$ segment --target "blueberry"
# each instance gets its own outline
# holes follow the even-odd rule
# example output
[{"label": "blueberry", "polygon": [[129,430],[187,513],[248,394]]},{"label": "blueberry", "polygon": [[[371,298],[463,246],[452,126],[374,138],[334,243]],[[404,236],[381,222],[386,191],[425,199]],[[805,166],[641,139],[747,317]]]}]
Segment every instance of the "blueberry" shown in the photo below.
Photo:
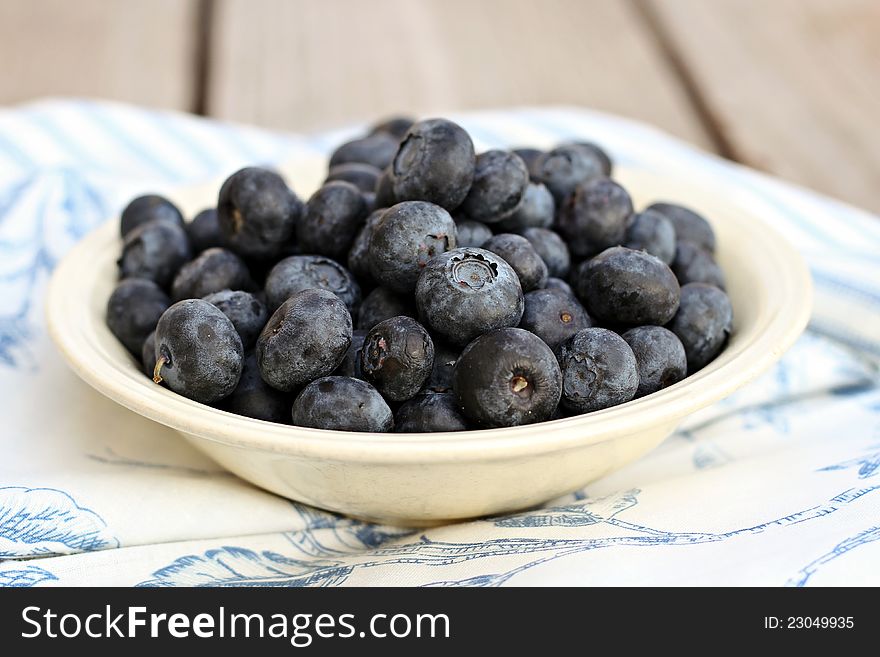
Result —
[{"label": "blueberry", "polygon": [[723,290],[725,289],[725,278],[721,269],[710,252],[690,241],[679,241],[676,246],[674,260],[671,265],[672,270],[682,286],[691,283],[704,283],[715,286]]},{"label": "blueberry", "polygon": [[561,389],[561,374],[557,361],[549,347],[539,338],[530,332],[516,328],[505,328],[488,332],[471,342],[463,352],[455,365],[453,376],[453,390],[463,414],[478,425],[486,427],[514,426],[547,420],[553,413],[560,399]]},{"label": "blueberry", "polygon": [[372,283],[369,255],[372,231],[385,211],[385,207],[372,212],[368,217],[356,236],[348,253],[347,263],[349,271],[363,283]]},{"label": "blueberry", "polygon": [[691,283],[681,287],[681,303],[678,311],[667,327],[681,340],[686,352],[688,375],[698,371],[714,359],[723,348],[732,330],[733,311],[728,296],[717,287],[701,283]]},{"label": "blueberry", "polygon": [[677,240],[689,241],[694,243],[710,252],[714,252],[716,243],[714,232],[707,220],[692,210],[680,205],[662,202],[651,204],[647,209],[657,212],[665,216],[673,223]]},{"label": "blueberry", "polygon": [[215,403],[232,393],[239,381],[243,363],[243,349],[241,340],[232,323],[218,308],[200,299],[187,299],[174,304],[163,313],[156,327],[155,346],[156,363],[153,380],[157,383],[165,382],[168,387],[177,393],[199,402],[207,404]]},{"label": "blueberry", "polygon": [[397,201],[419,200],[434,203],[448,210],[453,210],[463,202],[468,193],[474,177],[475,157],[473,142],[467,132],[455,123],[442,119],[431,119],[415,123],[405,135],[393,160],[391,170],[394,195]]},{"label": "blueberry", "polygon": [[598,157],[581,147],[569,144],[559,146],[550,151],[544,153],[535,161],[534,170],[536,181],[544,184],[554,197],[557,205],[561,207],[577,186],[603,175],[602,164]]},{"label": "blueberry", "polygon": [[609,177],[612,175],[613,167],[613,161],[605,150],[593,142],[580,141],[572,142],[572,144],[585,149],[598,159],[601,164],[602,172],[604,176]]},{"label": "blueberry", "polygon": [[377,182],[375,190],[375,202],[377,208],[386,208],[394,205],[397,201],[394,194],[393,183],[390,167],[382,172]]},{"label": "blueberry", "polygon": [[163,288],[167,287],[177,272],[191,257],[190,245],[185,231],[180,225],[161,219],[141,224],[128,232],[123,242],[122,255],[118,261],[120,278],[145,278],[153,281]]},{"label": "blueberry", "polygon": [[351,343],[346,352],[340,365],[334,370],[333,375],[351,377],[364,379],[361,366],[361,353],[368,330],[357,329],[353,331]]},{"label": "blueberry", "polygon": [[227,289],[207,295],[204,300],[218,307],[230,320],[241,338],[244,348],[248,349],[253,346],[268,319],[268,311],[264,303],[254,295],[246,291]]},{"label": "blueberry", "polygon": [[361,300],[361,293],[359,285],[350,272],[335,261],[325,257],[309,255],[299,255],[286,258],[277,263],[268,274],[265,283],[265,291],[270,311],[276,309],[286,300],[299,291],[312,288],[327,290],[337,295],[346,305],[350,313],[355,313]]},{"label": "blueberry", "polygon": [[289,392],[319,377],[328,375],[340,365],[352,340],[352,324],[351,317],[343,302],[334,293],[321,289],[307,289],[296,293],[284,302],[272,315],[257,340],[256,353],[263,379],[274,388]]},{"label": "blueberry", "polygon": [[361,194],[364,204],[364,215],[367,216],[373,212],[377,209],[376,196],[374,192],[362,192]]},{"label": "blueberry", "polygon": [[576,296],[570,285],[565,281],[559,278],[553,277],[548,277],[544,290],[545,289],[549,289],[558,290],[572,296]]},{"label": "blueberry", "polygon": [[494,236],[483,244],[483,249],[490,251],[500,256],[513,268],[520,280],[522,291],[526,292],[543,287],[548,276],[548,269],[543,260],[528,240],[520,235],[503,233]]},{"label": "blueberry", "polygon": [[379,284],[401,293],[411,293],[422,270],[428,261],[437,255],[456,247],[456,230],[454,222],[448,212],[438,205],[421,201],[410,201],[397,204],[388,209],[376,223],[371,234],[369,254],[372,276]]},{"label": "blueberry", "polygon": [[194,253],[199,253],[207,249],[217,247],[225,247],[225,241],[219,223],[218,215],[216,209],[205,209],[198,213],[190,222],[186,224],[185,228],[191,244]]},{"label": "blueberry", "polygon": [[610,247],[622,244],[625,239],[627,222],[634,209],[629,195],[623,187],[608,178],[599,178],[578,186],[568,201],[561,209],[558,222],[558,230],[567,241],[572,254],[578,257],[590,257]]},{"label": "blueberry", "polygon": [[224,290],[254,290],[255,286],[247,266],[242,259],[229,250],[221,248],[210,248],[182,267],[175,277],[172,286],[172,296],[175,301],[190,298],[202,298],[210,294]]},{"label": "blueberry", "polygon": [[272,388],[261,377],[260,371],[255,354],[251,352],[244,357],[242,372],[238,384],[232,393],[220,403],[219,409],[252,418],[276,423],[289,424],[290,420],[291,405],[293,400],[291,395]]},{"label": "blueberry", "polygon": [[538,162],[543,154],[543,151],[533,148],[526,147],[524,148],[515,148],[512,152],[518,155],[523,161],[525,163],[530,175],[531,180],[536,180],[536,167]]},{"label": "blueberry", "polygon": [[225,181],[220,189],[217,208],[220,226],[225,239],[230,248],[246,257],[263,258],[275,256],[293,236],[296,224],[302,213],[302,203],[276,172],[256,167],[247,167],[236,172]]},{"label": "blueberry", "polygon": [[467,423],[456,402],[454,395],[447,393],[428,393],[419,395],[403,403],[395,415],[395,432],[414,433],[455,431],[467,430]]},{"label": "blueberry", "polygon": [[383,321],[371,328],[365,339],[361,354],[361,368],[365,379],[374,385],[386,399],[393,401],[403,401],[409,399],[417,394],[431,373],[434,359],[434,344],[426,329],[414,319],[404,316],[398,316]]},{"label": "blueberry", "polygon": [[631,215],[627,223],[624,246],[631,249],[645,251],[661,260],[664,264],[671,265],[675,257],[676,247],[675,229],[671,221],[659,213],[651,210]]},{"label": "blueberry", "polygon": [[456,222],[456,246],[463,247],[469,246],[474,247],[481,247],[486,241],[492,237],[492,232],[490,228],[483,223],[472,220],[465,219]]},{"label": "blueberry", "polygon": [[543,340],[554,351],[560,344],[582,329],[591,327],[592,323],[586,311],[576,298],[560,290],[539,289],[528,293],[524,296],[525,303],[524,312],[519,326],[533,333]]},{"label": "blueberry", "polygon": [[442,340],[433,339],[435,351],[434,360],[432,370],[423,388],[423,392],[433,392],[440,393],[452,391],[452,377],[455,365],[462,349],[453,346]]},{"label": "blueberry", "polygon": [[521,158],[512,152],[500,150],[491,150],[476,156],[474,175],[470,189],[460,208],[469,218],[486,223],[495,223],[509,216],[520,206],[529,184],[528,170]]},{"label": "blueberry", "polygon": [[481,249],[466,247],[446,252],[430,261],[423,270],[416,285],[416,303],[420,318],[434,331],[453,344],[464,345],[490,329],[517,326],[523,313],[523,294],[518,275],[504,259],[491,252]]},{"label": "blueberry", "polygon": [[394,425],[392,411],[377,390],[367,382],[353,378],[338,376],[329,376],[315,380],[305,387],[296,398],[292,407],[292,420],[294,425],[328,430],[370,432],[391,432]]},{"label": "blueberry", "polygon": [[622,338],[629,344],[636,358],[639,375],[639,384],[635,397],[639,398],[667,387],[684,379],[687,374],[687,364],[685,350],[677,336],[666,328],[655,326],[641,326],[629,330],[622,334]]},{"label": "blueberry", "polygon": [[366,207],[360,191],[351,183],[340,181],[333,181],[324,185],[308,200],[305,211],[297,225],[297,239],[304,252],[322,255],[337,259],[348,252],[366,216]]},{"label": "blueberry", "polygon": [[416,313],[409,298],[398,295],[384,287],[378,287],[365,297],[359,309],[357,325],[359,329],[369,330],[382,321],[398,316],[415,317]]},{"label": "blueberry", "polygon": [[155,329],[147,337],[143,343],[141,351],[141,362],[145,372],[148,377],[152,378],[156,363],[155,344]]},{"label": "blueberry", "polygon": [[354,185],[362,192],[374,192],[382,171],[372,165],[354,162],[334,166],[330,169],[327,177],[325,183],[333,181],[343,181]]},{"label": "blueberry", "polygon": [[379,133],[386,133],[399,140],[403,138],[407,132],[414,123],[413,119],[403,116],[393,116],[373,125],[370,131],[371,135]]},{"label": "blueberry", "polygon": [[547,268],[549,276],[560,278],[568,276],[571,264],[571,257],[568,247],[559,235],[550,229],[537,227],[530,227],[522,231],[522,236],[530,242],[532,246],[544,262]]},{"label": "blueberry", "polygon": [[518,232],[531,227],[539,227],[548,228],[552,226],[555,216],[555,200],[545,185],[538,183],[530,183],[527,187],[520,205],[511,215],[498,223],[498,229],[508,232]]},{"label": "blueberry", "polygon": [[156,219],[165,220],[184,228],[184,219],[179,209],[170,201],[162,196],[152,194],[134,198],[121,213],[120,230],[121,236],[125,237],[130,231],[139,226]]},{"label": "blueberry", "polygon": [[352,163],[368,164],[381,170],[390,165],[397,151],[399,139],[384,132],[379,132],[368,136],[352,140],[343,144],[337,148],[331,156],[329,164],[331,168],[341,164]]},{"label": "blueberry", "polygon": [[601,321],[630,326],[646,324],[665,325],[675,314],[679,305],[680,287],[672,271],[661,261],[650,254],[621,247],[612,247],[589,261],[583,263],[576,273],[575,291],[592,316]]},{"label": "blueberry", "polygon": [[145,339],[154,330],[161,315],[170,306],[171,302],[167,295],[155,282],[145,279],[132,278],[119,281],[109,298],[106,309],[106,324],[115,337],[132,353],[136,355],[140,353]]},{"label": "blueberry", "polygon": [[638,367],[635,355],[627,342],[613,331],[595,327],[581,330],[560,346],[558,352],[559,363],[562,370],[562,405],[571,412],[584,413],[599,410],[627,402],[634,398],[639,385]]}]

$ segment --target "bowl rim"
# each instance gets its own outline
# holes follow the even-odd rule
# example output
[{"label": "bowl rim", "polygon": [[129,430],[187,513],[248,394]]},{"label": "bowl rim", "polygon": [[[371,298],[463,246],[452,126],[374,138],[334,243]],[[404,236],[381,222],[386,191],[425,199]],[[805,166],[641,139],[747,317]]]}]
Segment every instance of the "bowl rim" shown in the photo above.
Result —
[{"label": "bowl rim", "polygon": [[[701,182],[702,192],[719,196],[754,230],[760,229],[764,237],[755,247],[764,267],[773,270],[776,306],[762,332],[725,359],[730,346],[704,369],[659,392],[610,408],[582,415],[521,426],[453,432],[383,434],[335,431],[285,425],[245,417],[194,402],[162,386],[131,386],[131,369],[145,379],[139,368],[122,368],[111,353],[100,349],[85,353],[78,349],[89,326],[72,324],[71,318],[83,313],[83,298],[93,290],[76,271],[89,263],[95,250],[118,238],[116,218],[107,221],[77,243],[57,266],[50,280],[45,304],[48,333],[76,374],[101,393],[128,408],[166,426],[210,441],[243,449],[335,460],[354,460],[381,463],[482,460],[552,452],[596,444],[631,433],[645,425],[674,424],[679,418],[726,396],[763,372],[787,350],[806,327],[812,310],[812,283],[809,270],[800,253],[780,234],[759,217],[780,212],[746,189],[737,189],[733,195],[729,186]],[[674,179],[652,171],[629,167],[627,175]],[[95,367],[95,358],[107,367]]]}]

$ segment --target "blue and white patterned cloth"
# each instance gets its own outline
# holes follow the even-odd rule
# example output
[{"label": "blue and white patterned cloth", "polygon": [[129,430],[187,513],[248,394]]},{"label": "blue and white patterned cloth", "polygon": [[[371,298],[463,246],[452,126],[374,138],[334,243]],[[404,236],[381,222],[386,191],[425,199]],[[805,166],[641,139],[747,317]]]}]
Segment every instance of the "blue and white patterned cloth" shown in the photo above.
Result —
[{"label": "blue and white patterned cloth", "polygon": [[771,372],[732,397],[696,415],[658,449],[636,463],[542,510],[423,531],[373,526],[295,504],[261,491],[225,473],[170,431],[117,406],[77,380],[47,339],[41,311],[44,284],[54,264],[75,241],[115,212],[134,194],[208,181],[246,164],[282,162],[305,150],[323,153],[355,130],[310,137],[287,135],[106,103],[62,99],[0,111],[0,561],[0,585],[320,585],[745,584],[778,585],[880,584],[880,392],[877,363],[880,352],[880,220],[860,211],[707,155],[646,126],[584,110],[554,109],[472,113],[456,117],[484,148],[584,137],[604,143],[621,163],[700,181],[735,184],[768,208],[768,214],[808,258],[816,284],[816,310],[808,332]]}]

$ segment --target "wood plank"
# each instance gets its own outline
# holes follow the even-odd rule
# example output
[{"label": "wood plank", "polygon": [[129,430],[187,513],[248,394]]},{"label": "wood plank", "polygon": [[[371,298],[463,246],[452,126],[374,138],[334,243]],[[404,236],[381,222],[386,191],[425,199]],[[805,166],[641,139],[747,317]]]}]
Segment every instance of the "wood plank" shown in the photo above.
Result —
[{"label": "wood plank", "polygon": [[0,5],[0,81],[0,103],[5,104],[46,96],[72,95],[109,98],[147,105],[188,110],[196,107],[198,88],[196,74],[198,0],[76,0],[4,0]]},{"label": "wood plank", "polygon": [[574,104],[590,106],[645,120],[703,146],[710,143],[669,64],[659,55],[658,45],[638,11],[630,3],[599,0],[482,0],[478,2],[467,0],[324,0],[217,0],[214,8],[207,110],[213,116],[278,128],[308,130],[400,112],[423,114],[470,108],[544,104]]},{"label": "wood plank", "polygon": [[880,212],[880,25],[880,3],[875,0],[713,0],[649,0],[648,8],[661,31],[669,36],[672,47],[733,158],[869,209]]}]

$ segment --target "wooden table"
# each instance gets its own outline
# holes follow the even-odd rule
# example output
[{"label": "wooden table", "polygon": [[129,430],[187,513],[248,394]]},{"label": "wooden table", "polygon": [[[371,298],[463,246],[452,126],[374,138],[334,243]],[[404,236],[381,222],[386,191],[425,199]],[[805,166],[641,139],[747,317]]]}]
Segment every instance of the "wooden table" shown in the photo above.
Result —
[{"label": "wooden table", "polygon": [[880,211],[880,1],[868,0],[153,0],[2,0],[0,14],[0,105],[48,95],[81,95],[113,98],[278,128],[306,131],[402,111],[418,114],[514,104],[580,104],[641,119],[724,156],[773,173],[875,211]]}]

